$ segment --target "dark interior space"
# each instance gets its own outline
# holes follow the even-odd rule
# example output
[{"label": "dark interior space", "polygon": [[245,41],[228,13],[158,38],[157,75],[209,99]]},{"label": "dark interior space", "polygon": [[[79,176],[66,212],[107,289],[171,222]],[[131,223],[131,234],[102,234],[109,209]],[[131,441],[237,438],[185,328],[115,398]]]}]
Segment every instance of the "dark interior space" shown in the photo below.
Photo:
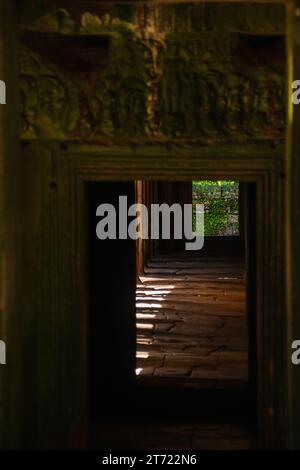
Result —
[{"label": "dark interior space", "polygon": [[108,203],[117,208],[119,200],[119,195],[127,195],[129,204],[134,203],[134,182],[119,182],[88,183],[86,190],[88,233],[88,242],[89,264],[88,275],[90,315],[88,328],[89,332],[89,354],[90,408],[92,415],[100,418],[105,412],[109,415],[115,412],[120,408],[128,409],[126,402],[131,392],[134,378],[135,362],[135,308],[136,268],[135,263],[136,257],[135,242],[129,238],[121,240],[106,239],[100,241],[96,236],[95,228],[99,219],[96,215],[96,208],[103,203]]}]

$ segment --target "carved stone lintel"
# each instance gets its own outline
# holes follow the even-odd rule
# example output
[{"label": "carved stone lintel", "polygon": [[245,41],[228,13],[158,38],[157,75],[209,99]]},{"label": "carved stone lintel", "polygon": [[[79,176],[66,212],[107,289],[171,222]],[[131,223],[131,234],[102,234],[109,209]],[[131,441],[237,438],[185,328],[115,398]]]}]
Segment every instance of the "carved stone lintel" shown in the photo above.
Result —
[{"label": "carved stone lintel", "polygon": [[[114,37],[108,64],[105,68],[97,67],[85,73],[79,69],[73,73],[48,61],[30,50],[24,48],[21,59],[21,72],[22,138],[64,138],[68,139],[123,138],[134,139],[145,138],[206,139],[212,141],[270,139],[282,139],[284,135],[285,119],[284,77],[273,64],[268,65],[268,56],[264,63],[252,64],[240,52],[241,35],[229,33],[207,33],[188,31],[178,34],[157,33],[155,23],[151,22],[143,33],[137,26],[120,31],[121,22],[111,21],[105,25],[106,30],[113,29],[118,25],[118,35]],[[86,27],[92,19],[86,15],[85,20]]]}]

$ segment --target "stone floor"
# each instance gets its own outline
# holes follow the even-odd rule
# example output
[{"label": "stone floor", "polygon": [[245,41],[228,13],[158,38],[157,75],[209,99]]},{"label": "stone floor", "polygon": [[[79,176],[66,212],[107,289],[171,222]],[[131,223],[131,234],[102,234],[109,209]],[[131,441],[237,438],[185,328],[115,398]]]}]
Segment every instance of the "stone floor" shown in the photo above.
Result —
[{"label": "stone floor", "polygon": [[137,313],[137,388],[130,404],[125,407],[129,414],[127,418],[115,411],[115,417],[94,425],[91,434],[90,447],[100,449],[171,450],[236,450],[257,448],[254,426],[248,423],[252,420],[252,409],[249,405],[245,384],[248,376],[248,354],[244,270],[243,262],[207,261],[188,264],[172,262],[151,267],[146,274],[139,278],[136,297]]},{"label": "stone floor", "polygon": [[105,423],[102,427],[96,427],[93,431],[93,439],[91,442],[91,448],[104,449],[120,449],[125,450],[130,449],[151,451],[152,450],[173,450],[181,451],[195,450],[199,451],[204,450],[250,450],[256,448],[256,440],[252,433],[237,425],[213,424],[201,425],[190,422],[173,424],[168,423],[155,425],[151,423],[146,425],[132,422],[110,422]]},{"label": "stone floor", "polygon": [[245,308],[245,292],[244,267],[241,262],[229,262],[225,260],[198,262],[188,267],[177,266],[174,271],[162,270],[162,273],[150,273],[140,277],[137,287],[136,301],[137,311],[137,358],[136,373],[140,379],[153,385],[164,381],[166,385],[177,386],[223,387],[235,388],[243,385],[248,378],[247,327]]}]

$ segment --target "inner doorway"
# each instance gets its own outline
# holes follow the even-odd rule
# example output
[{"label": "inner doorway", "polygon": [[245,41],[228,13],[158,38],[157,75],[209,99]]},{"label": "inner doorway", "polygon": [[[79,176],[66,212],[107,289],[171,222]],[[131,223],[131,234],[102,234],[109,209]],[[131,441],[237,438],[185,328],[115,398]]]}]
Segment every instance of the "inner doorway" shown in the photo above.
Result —
[{"label": "inner doorway", "polygon": [[[145,253],[138,278],[136,302],[137,312],[137,375],[147,382],[169,383],[172,379],[177,385],[207,387],[244,387],[249,380],[248,367],[248,334],[246,297],[247,287],[244,228],[245,222],[245,208],[243,207],[244,185],[234,181],[217,181],[201,180],[190,182],[151,182],[152,190],[152,202],[175,204],[193,204],[193,216],[197,204],[204,204],[205,216],[204,234],[205,242],[202,250],[189,252],[185,250],[185,244],[176,240],[164,240],[145,242],[151,245]],[[195,217],[193,217],[193,230],[195,223]]]}]

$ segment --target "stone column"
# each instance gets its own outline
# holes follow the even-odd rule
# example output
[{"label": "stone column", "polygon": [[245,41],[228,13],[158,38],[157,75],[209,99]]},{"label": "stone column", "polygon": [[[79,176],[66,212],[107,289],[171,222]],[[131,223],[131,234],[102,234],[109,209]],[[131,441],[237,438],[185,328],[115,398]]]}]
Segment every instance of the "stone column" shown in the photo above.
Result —
[{"label": "stone column", "polygon": [[[5,307],[3,287],[4,281],[3,277],[4,271],[4,264],[3,233],[4,229],[3,224],[3,193],[4,165],[5,143],[5,132],[4,128],[5,114],[5,106],[0,104],[0,215],[1,213],[0,220],[0,339],[3,340],[5,336],[4,327]],[[1,0],[0,5],[0,76],[0,80],[4,80],[4,19],[3,10],[4,2]],[[2,449],[4,431],[3,426],[3,380],[4,372],[3,368],[6,366],[0,366],[0,446]]]},{"label": "stone column", "polygon": [[0,366],[0,448],[17,447],[18,443],[19,404],[20,376],[20,342],[18,337],[20,329],[20,313],[16,308],[17,302],[16,289],[18,250],[18,210],[22,210],[18,203],[20,186],[18,177],[20,164],[19,153],[19,133],[18,118],[19,114],[18,101],[19,94],[18,87],[17,19],[16,6],[15,0],[0,0],[0,79],[6,83],[6,105],[0,105],[0,339],[6,342],[7,364]]},{"label": "stone column", "polygon": [[[293,110],[293,131],[292,146],[291,169],[291,246],[291,254],[292,268],[290,276],[290,286],[288,286],[292,310],[293,315],[291,329],[292,337],[290,340],[300,340],[300,296],[299,292],[300,278],[300,252],[299,248],[300,234],[300,207],[299,203],[300,199],[300,105],[294,105]],[[289,446],[296,449],[300,449],[300,366],[292,366],[292,394],[290,398],[292,402],[291,412],[292,438]],[[294,35],[295,39],[294,46],[294,80],[300,80],[300,1],[298,0],[297,4]],[[290,343],[287,347],[291,348]],[[292,352],[290,348],[290,356]]]}]

